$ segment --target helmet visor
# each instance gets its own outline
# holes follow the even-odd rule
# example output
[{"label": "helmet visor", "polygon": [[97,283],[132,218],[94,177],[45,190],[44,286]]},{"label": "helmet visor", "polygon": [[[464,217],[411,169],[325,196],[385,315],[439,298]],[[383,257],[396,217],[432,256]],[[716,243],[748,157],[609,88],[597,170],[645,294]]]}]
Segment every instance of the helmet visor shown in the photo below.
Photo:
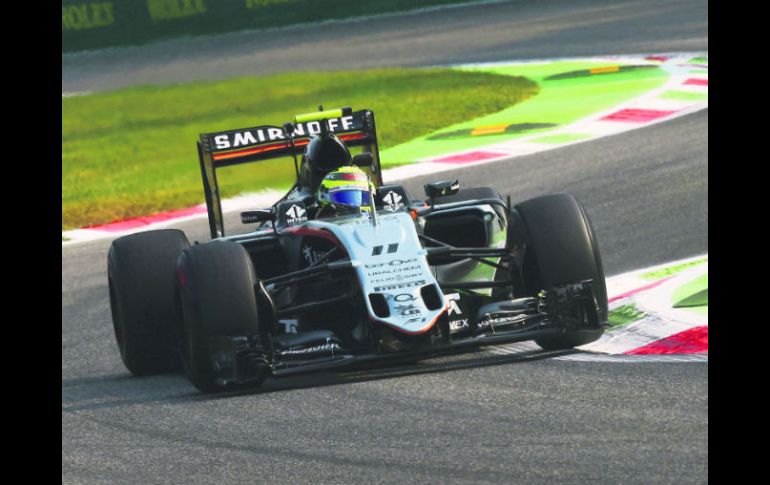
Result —
[{"label": "helmet visor", "polygon": [[354,206],[358,206],[369,205],[369,192],[361,190],[339,190],[341,191],[336,191],[329,194],[329,198],[330,202],[344,204]]}]

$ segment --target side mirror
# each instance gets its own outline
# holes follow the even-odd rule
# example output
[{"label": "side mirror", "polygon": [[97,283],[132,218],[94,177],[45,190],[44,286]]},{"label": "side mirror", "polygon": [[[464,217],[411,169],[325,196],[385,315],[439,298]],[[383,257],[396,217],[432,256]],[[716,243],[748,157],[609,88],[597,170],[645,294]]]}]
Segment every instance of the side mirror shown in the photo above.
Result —
[{"label": "side mirror", "polygon": [[367,152],[356,154],[353,158],[352,163],[356,166],[361,167],[365,167],[367,168],[373,166],[373,159],[372,154]]},{"label": "side mirror", "polygon": [[425,195],[432,199],[436,197],[452,195],[456,194],[460,188],[459,180],[455,179],[456,180],[447,180],[429,183],[424,186]]},{"label": "side mirror", "polygon": [[248,211],[241,212],[241,222],[244,224],[255,223],[259,223],[267,221],[272,220],[273,216],[273,212],[272,209],[260,209],[256,210]]}]

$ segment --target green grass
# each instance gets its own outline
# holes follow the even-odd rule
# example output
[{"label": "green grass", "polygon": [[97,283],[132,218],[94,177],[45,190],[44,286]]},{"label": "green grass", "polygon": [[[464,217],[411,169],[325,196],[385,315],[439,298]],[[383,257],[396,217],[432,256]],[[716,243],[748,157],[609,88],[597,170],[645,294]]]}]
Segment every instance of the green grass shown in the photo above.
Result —
[{"label": "green grass", "polygon": [[[465,72],[448,69],[379,69],[366,71],[293,73],[260,78],[240,78],[217,82],[198,82],[180,85],[135,87],[117,91],[62,99],[62,229],[68,229],[203,203],[202,188],[195,144],[200,133],[269,124],[280,125],[296,114],[315,110],[318,104],[331,108],[342,106],[373,109],[376,114],[381,149],[386,149],[453,124],[500,111],[538,93],[537,84],[525,78],[478,72]],[[265,188],[285,188],[293,182],[293,165],[289,158],[220,170],[218,174],[224,198]]]}]

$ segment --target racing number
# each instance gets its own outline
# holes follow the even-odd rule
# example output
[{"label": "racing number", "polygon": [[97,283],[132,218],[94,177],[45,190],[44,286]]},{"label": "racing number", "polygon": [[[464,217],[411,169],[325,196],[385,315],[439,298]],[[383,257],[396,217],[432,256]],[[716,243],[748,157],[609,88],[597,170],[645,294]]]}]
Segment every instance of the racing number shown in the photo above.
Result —
[{"label": "racing number", "polygon": [[[372,252],[372,256],[377,256],[381,254],[383,250],[384,246],[380,245],[376,246],[375,245]],[[395,253],[397,250],[399,244],[397,243],[392,243],[394,244],[389,244],[388,247],[387,253]]]}]

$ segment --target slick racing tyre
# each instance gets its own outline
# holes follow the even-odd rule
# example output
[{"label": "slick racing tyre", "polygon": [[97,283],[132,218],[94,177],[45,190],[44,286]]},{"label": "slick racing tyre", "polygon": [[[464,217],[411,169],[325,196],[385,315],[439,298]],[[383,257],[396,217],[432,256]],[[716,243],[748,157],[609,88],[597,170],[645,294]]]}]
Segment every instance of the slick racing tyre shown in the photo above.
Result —
[{"label": "slick racing tyre", "polygon": [[111,311],[116,341],[124,364],[131,373],[138,376],[157,374],[173,370],[180,366],[173,347],[173,332],[178,317],[174,303],[176,262],[182,251],[190,245],[182,230],[158,230],[133,234],[116,239],[112,244],[108,254],[108,281]]},{"label": "slick racing tyre", "polygon": [[[582,205],[571,194],[556,194],[539,197],[518,204],[515,208],[523,223],[525,231],[526,248],[523,272],[524,282],[530,294],[559,285],[591,279],[597,303],[600,322],[607,322],[608,306],[606,283],[599,250],[590,221]],[[559,337],[535,340],[537,344],[547,350],[566,349],[596,341],[604,331],[603,326],[595,327],[586,326],[570,329]],[[582,319],[585,315],[582,308],[575,308],[575,316]]]},{"label": "slick racing tyre", "polygon": [[224,390],[225,386],[217,382],[213,359],[210,350],[210,344],[213,337],[231,335],[249,335],[258,333],[259,318],[255,290],[256,277],[248,252],[239,244],[227,241],[217,241],[190,247],[183,252],[178,261],[178,296],[184,323],[182,353],[186,376],[194,386],[203,392],[214,392]]}]

